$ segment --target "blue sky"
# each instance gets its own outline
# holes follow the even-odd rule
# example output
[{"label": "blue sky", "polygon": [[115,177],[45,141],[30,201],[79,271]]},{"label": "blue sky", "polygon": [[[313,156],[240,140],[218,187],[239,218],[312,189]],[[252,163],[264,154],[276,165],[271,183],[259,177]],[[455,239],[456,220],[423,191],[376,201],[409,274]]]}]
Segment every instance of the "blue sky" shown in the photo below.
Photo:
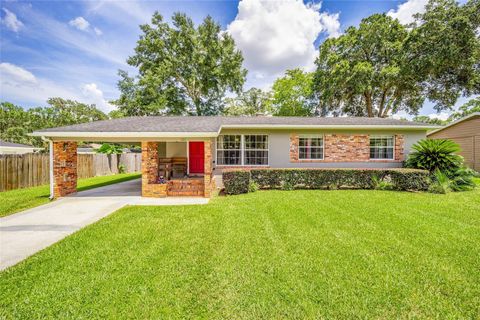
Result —
[{"label": "blue sky", "polygon": [[[184,12],[198,23],[207,15],[211,15],[222,27],[234,37],[245,58],[245,65],[249,71],[246,88],[253,86],[268,88],[286,69],[298,66],[311,71],[318,46],[325,38],[337,36],[348,27],[357,25],[361,19],[377,12],[387,12],[403,22],[410,21],[412,14],[423,10],[426,0],[388,1],[367,1],[357,0],[310,2],[299,2],[294,0],[272,1],[249,0],[235,1],[86,1],[1,1],[0,77],[0,100],[13,102],[26,107],[45,105],[48,97],[58,96],[96,104],[106,112],[114,107],[107,102],[118,97],[116,86],[118,69],[124,69],[135,75],[135,70],[126,64],[126,58],[132,54],[140,33],[139,24],[148,23],[153,12],[157,10],[167,19],[176,11]],[[420,114],[434,114],[432,104],[426,103]]]}]

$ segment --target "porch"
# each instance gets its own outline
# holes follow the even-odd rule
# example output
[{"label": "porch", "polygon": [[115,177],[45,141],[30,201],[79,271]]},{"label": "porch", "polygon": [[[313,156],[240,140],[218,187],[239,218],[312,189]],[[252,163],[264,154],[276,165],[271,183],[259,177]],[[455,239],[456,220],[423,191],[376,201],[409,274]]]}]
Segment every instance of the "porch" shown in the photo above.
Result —
[{"label": "porch", "polygon": [[[141,141],[136,143],[141,144],[141,171],[142,175],[140,192],[143,197],[161,198],[166,197],[204,197],[209,198],[215,186],[214,179],[212,179],[213,168],[212,155],[212,141],[208,139],[201,140],[195,137],[195,140],[183,139],[169,139],[154,141]],[[77,179],[77,141],[53,141],[51,145],[51,168],[52,194],[54,198],[61,197],[76,193]]]}]

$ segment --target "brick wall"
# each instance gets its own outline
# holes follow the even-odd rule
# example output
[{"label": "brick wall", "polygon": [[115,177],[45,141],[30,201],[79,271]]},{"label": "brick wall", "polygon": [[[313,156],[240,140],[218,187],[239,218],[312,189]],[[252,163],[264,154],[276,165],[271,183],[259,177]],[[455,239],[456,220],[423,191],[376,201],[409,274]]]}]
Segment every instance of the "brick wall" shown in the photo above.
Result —
[{"label": "brick wall", "polygon": [[142,150],[142,196],[147,197],[165,197],[167,194],[167,184],[160,184],[156,183],[158,179],[158,167],[159,163],[158,148],[158,142],[142,142],[141,146]]},{"label": "brick wall", "polygon": [[55,199],[56,198],[68,195],[76,192],[77,184],[77,143],[70,141],[57,141],[53,143],[53,172],[54,186],[53,191]]},{"label": "brick wall", "polygon": [[370,160],[370,140],[368,134],[358,134],[354,135],[348,134],[324,134],[324,159],[299,159],[299,135],[295,133],[290,135],[290,162],[294,163],[323,162],[392,162],[404,161],[404,135],[395,135],[395,153],[394,160]]},{"label": "brick wall", "polygon": [[204,197],[210,197],[211,193],[214,188],[214,181],[212,178],[212,144],[211,140],[208,140],[204,142]]}]

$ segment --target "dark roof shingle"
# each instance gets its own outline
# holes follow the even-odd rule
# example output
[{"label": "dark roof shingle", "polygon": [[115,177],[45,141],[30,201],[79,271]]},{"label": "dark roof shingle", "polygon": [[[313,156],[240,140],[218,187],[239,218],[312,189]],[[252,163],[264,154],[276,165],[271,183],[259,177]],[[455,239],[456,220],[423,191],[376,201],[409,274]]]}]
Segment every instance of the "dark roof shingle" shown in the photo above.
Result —
[{"label": "dark roof shingle", "polygon": [[416,122],[387,118],[345,117],[275,117],[271,116],[241,117],[205,116],[152,116],[148,117],[131,117],[99,121],[68,126],[37,130],[36,133],[60,132],[218,132],[222,126],[317,126],[321,127],[336,126],[410,126],[427,127],[428,125]]}]

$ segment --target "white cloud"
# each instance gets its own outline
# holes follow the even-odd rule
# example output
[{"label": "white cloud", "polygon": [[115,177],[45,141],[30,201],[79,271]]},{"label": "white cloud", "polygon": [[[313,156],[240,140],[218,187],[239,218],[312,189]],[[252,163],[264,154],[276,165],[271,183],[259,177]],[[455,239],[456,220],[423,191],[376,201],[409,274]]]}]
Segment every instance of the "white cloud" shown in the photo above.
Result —
[{"label": "white cloud", "polygon": [[339,13],[331,14],[325,13],[321,13],[320,16],[320,20],[323,26],[326,30],[330,38],[338,37],[341,33],[340,32],[340,28]]},{"label": "white cloud", "polygon": [[91,83],[81,86],[80,90],[76,87],[69,87],[43,78],[39,78],[26,69],[10,63],[0,63],[0,91],[2,99],[8,101],[15,101],[26,102],[40,106],[45,105],[47,99],[53,97],[60,97],[74,100],[85,103],[96,104],[99,109],[105,112],[109,112],[115,108],[105,99],[103,91],[99,89],[96,83]]},{"label": "white cloud", "polygon": [[90,23],[82,17],[78,17],[74,19],[70,21],[69,20],[69,25],[70,25],[82,31],[87,31],[90,25]]},{"label": "white cloud", "polygon": [[30,72],[23,68],[10,63],[2,62],[4,63],[0,63],[0,74],[2,79],[2,83],[7,82],[12,83],[35,84],[37,81],[36,77]]},{"label": "white cloud", "polygon": [[99,109],[107,113],[113,110],[114,106],[109,103],[104,97],[104,96],[103,92],[99,89],[95,83],[89,83],[91,84],[87,84],[83,85],[82,89],[82,93],[86,101],[90,102],[88,103],[96,104]]},{"label": "white cloud", "polygon": [[402,24],[406,24],[413,23],[414,19],[413,15],[417,13],[421,13],[425,12],[425,6],[428,2],[428,0],[408,0],[401,4],[395,9],[390,10],[387,14],[393,18],[397,18]]},{"label": "white cloud", "polygon": [[251,74],[255,75],[253,80],[262,78],[266,81],[274,75],[278,75],[291,68],[300,67],[312,71],[317,53],[314,43],[321,32],[326,32],[330,37],[339,35],[340,24],[338,20],[339,14],[320,13],[320,4],[305,4],[301,1],[295,0],[276,1],[244,0],[239,3],[237,16],[233,22],[228,25],[227,31],[235,40],[237,46],[242,52],[245,59],[245,64]]},{"label": "white cloud", "polygon": [[2,22],[6,27],[12,31],[17,32],[24,26],[22,22],[18,20],[16,15],[12,12],[5,8],[3,8],[4,13],[5,11],[5,16],[2,20]]},{"label": "white cloud", "polygon": [[97,36],[101,36],[103,33],[99,28],[95,27],[94,26],[94,31]]},{"label": "white cloud", "polygon": [[450,112],[442,112],[438,113],[434,113],[427,115],[431,118],[436,118],[442,120],[447,120],[449,118],[450,114]]}]

